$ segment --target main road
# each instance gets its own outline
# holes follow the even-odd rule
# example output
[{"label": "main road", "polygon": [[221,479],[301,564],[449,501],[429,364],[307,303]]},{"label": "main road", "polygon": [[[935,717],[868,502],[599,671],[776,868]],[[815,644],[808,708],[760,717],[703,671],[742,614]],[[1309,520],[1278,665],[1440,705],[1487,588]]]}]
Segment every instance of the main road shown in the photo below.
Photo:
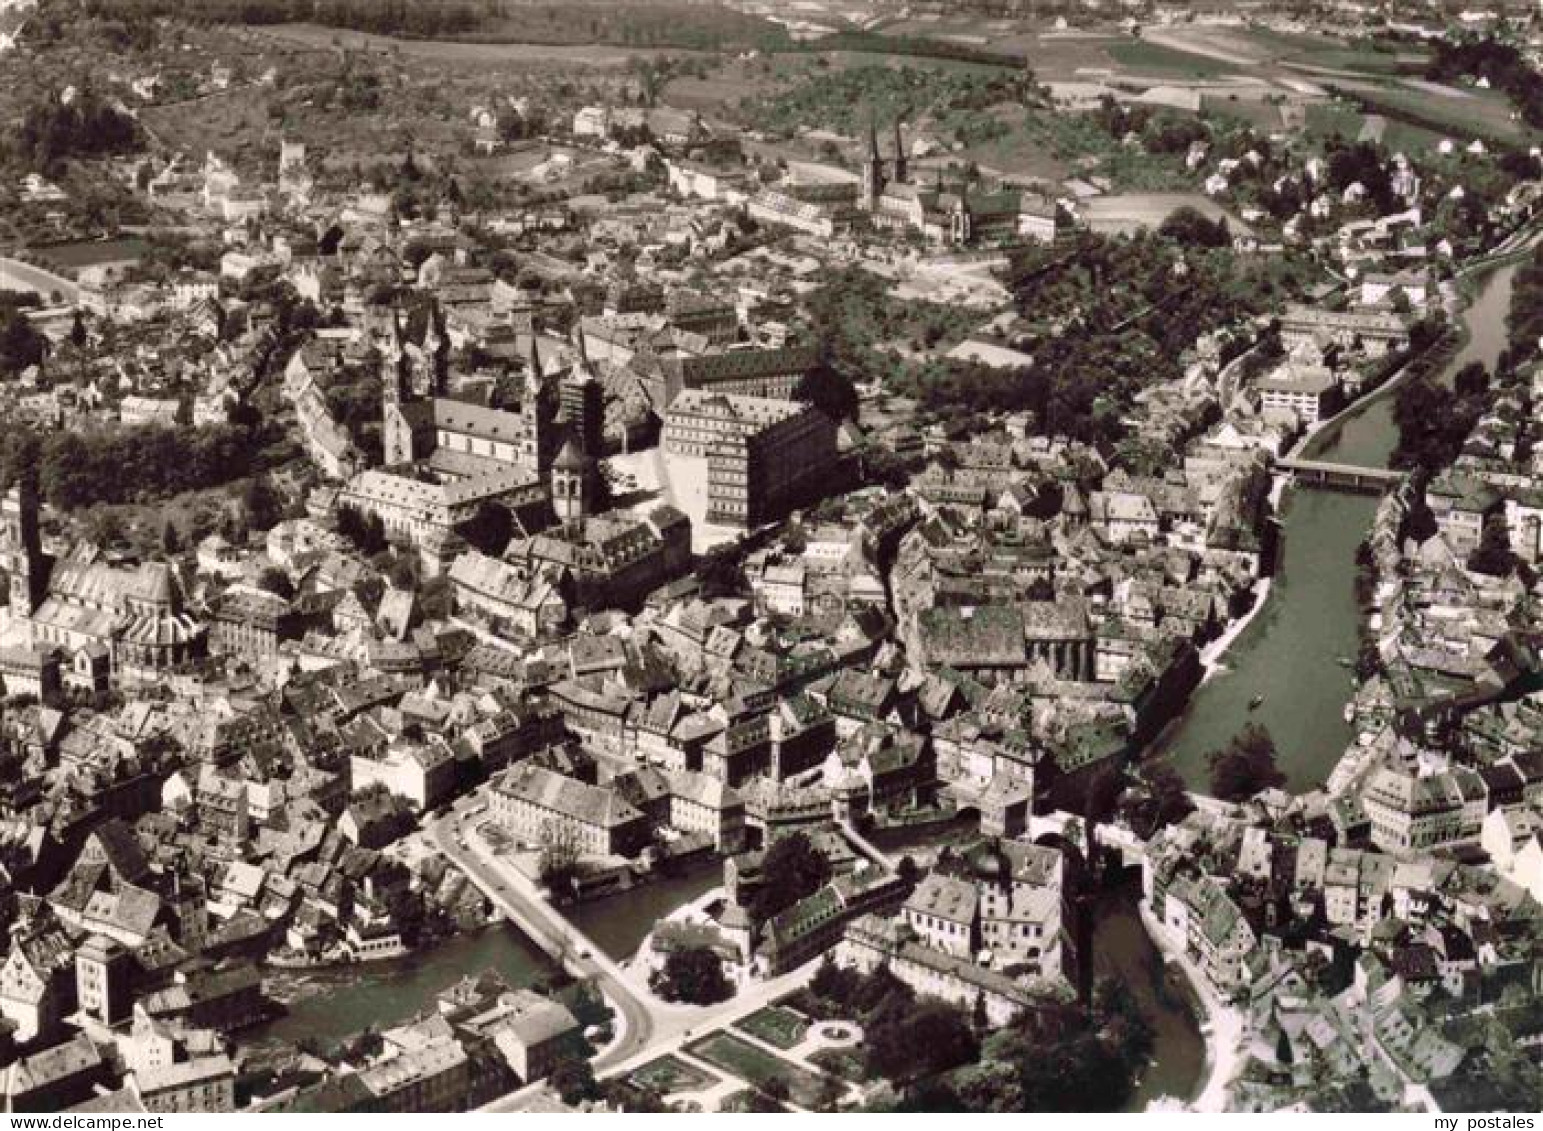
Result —
[{"label": "main road", "polygon": [[[520,930],[575,978],[593,981],[621,1016],[618,1037],[593,1059],[596,1075],[620,1075],[758,1009],[807,982],[817,963],[813,960],[774,978],[742,984],[728,1001],[709,1007],[665,1002],[649,993],[642,971],[629,971],[610,958],[549,903],[535,884],[492,851],[476,832],[476,825],[488,819],[476,805],[457,809],[427,825],[428,836],[443,855],[455,864]],[[523,1088],[489,1104],[483,1111],[515,1110],[535,1086]]]},{"label": "main road", "polygon": [[57,294],[60,301],[68,305],[76,305],[79,301],[79,287],[75,282],[62,276],[16,259],[0,257],[0,289],[37,292],[47,303]]},{"label": "main road", "polygon": [[618,966],[554,909],[528,879],[496,858],[472,850],[471,846],[478,843],[473,825],[479,814],[455,811],[430,825],[430,836],[443,855],[454,862],[532,941],[577,979],[593,981],[621,1015],[622,1033],[594,1062],[597,1071],[627,1060],[648,1046],[655,1030],[655,1013],[642,1001]]}]

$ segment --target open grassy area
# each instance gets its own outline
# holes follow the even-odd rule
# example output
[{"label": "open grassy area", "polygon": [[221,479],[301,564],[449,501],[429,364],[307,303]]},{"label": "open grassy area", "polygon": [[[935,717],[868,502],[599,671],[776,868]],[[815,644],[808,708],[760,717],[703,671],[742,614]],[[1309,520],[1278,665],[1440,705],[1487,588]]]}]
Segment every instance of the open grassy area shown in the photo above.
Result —
[{"label": "open grassy area", "polygon": [[810,1055],[809,1060],[831,1074],[854,1083],[866,1083],[870,1078],[865,1065],[865,1057],[861,1047],[826,1049]]},{"label": "open grassy area", "polygon": [[1307,135],[1314,140],[1327,140],[1336,136],[1352,141],[1358,137],[1365,121],[1365,115],[1355,107],[1343,102],[1322,102],[1309,104],[1306,108],[1304,130]]},{"label": "open grassy area", "polygon": [[1443,96],[1428,89],[1416,89],[1401,83],[1381,83],[1357,81],[1344,81],[1331,84],[1331,88],[1364,103],[1367,110],[1421,128],[1450,134],[1455,139],[1480,139],[1508,144],[1526,144],[1534,141],[1537,133],[1513,118],[1513,109],[1505,96],[1486,91],[1463,92],[1466,96]]},{"label": "open grassy area", "polygon": [[718,1078],[669,1054],[649,1062],[631,1072],[628,1078],[634,1085],[651,1090],[662,1096],[678,1093],[699,1091],[709,1088],[718,1082]]},{"label": "open grassy area", "polygon": [[1221,60],[1174,49],[1142,40],[1122,40],[1109,43],[1105,48],[1110,57],[1118,64],[1140,75],[1185,79],[1213,79],[1238,73],[1239,68]]},{"label": "open grassy area", "polygon": [[780,1078],[786,1081],[793,1102],[806,1108],[817,1103],[823,1089],[821,1076],[729,1033],[718,1032],[685,1047],[694,1056],[761,1089],[771,1079]]},{"label": "open grassy area", "polygon": [[737,1022],[735,1027],[781,1049],[790,1049],[802,1041],[810,1026],[809,1020],[791,1009],[780,1006],[768,1006]]},{"label": "open grassy area", "polygon": [[1281,130],[1284,125],[1280,106],[1256,98],[1240,97],[1236,94],[1228,95],[1204,94],[1200,101],[1205,113],[1221,118],[1233,119],[1267,133],[1273,133]]},{"label": "open grassy area", "polygon": [[1245,51],[1255,52],[1272,59],[1371,74],[1392,74],[1421,66],[1428,56],[1426,52],[1405,49],[1385,50],[1368,41],[1349,43],[1321,36],[1281,32],[1261,26],[1244,29],[1210,29],[1223,43],[1234,42]]},{"label": "open grassy area", "polygon": [[89,240],[39,247],[35,249],[37,255],[55,268],[71,272],[97,264],[142,258],[150,246],[142,239],[129,237],[112,240]]}]

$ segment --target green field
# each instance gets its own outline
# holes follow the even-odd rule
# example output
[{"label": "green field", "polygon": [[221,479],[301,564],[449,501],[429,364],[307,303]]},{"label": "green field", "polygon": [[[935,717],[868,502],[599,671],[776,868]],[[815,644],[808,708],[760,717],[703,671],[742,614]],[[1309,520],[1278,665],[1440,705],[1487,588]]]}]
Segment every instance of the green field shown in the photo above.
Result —
[{"label": "green field", "polygon": [[38,256],[57,268],[74,270],[102,263],[112,263],[143,258],[150,246],[142,239],[130,237],[111,240],[91,240],[37,247],[32,250]]},{"label": "green field", "polygon": [[1513,109],[1505,97],[1489,92],[1473,92],[1466,97],[1450,97],[1398,85],[1348,81],[1330,86],[1365,103],[1369,110],[1426,130],[1449,133],[1456,139],[1481,138],[1488,141],[1512,144],[1529,143],[1536,133],[1512,118]]},{"label": "green field", "polygon": [[730,1033],[718,1032],[685,1047],[691,1055],[744,1080],[757,1088],[764,1088],[767,1082],[779,1077],[788,1083],[790,1098],[800,1107],[811,1107],[817,1103],[823,1090],[822,1076],[762,1049]]},{"label": "green field", "polygon": [[1235,95],[1220,95],[1204,94],[1201,99],[1202,110],[1206,113],[1239,121],[1267,133],[1273,133],[1281,130],[1283,124],[1280,106],[1252,98],[1240,98]]},{"label": "green field", "polygon": [[667,1096],[675,1093],[701,1091],[718,1083],[718,1078],[673,1056],[667,1055],[649,1062],[630,1073],[629,1080],[635,1085],[655,1092],[662,1096]]},{"label": "green field", "polygon": [[[1335,135],[1352,142],[1359,137],[1368,116],[1355,107],[1343,102],[1313,104],[1307,107],[1304,133],[1315,140],[1325,140]],[[1418,153],[1434,149],[1445,136],[1442,132],[1394,117],[1384,115],[1385,125],[1380,141],[1390,152]]]},{"label": "green field", "polygon": [[1244,50],[1257,51],[1281,61],[1372,74],[1393,74],[1403,69],[1418,69],[1427,57],[1425,52],[1379,50],[1370,44],[1347,43],[1329,38],[1310,35],[1278,32],[1270,29],[1255,27],[1235,33],[1237,42]]},{"label": "green field", "polygon": [[865,1083],[870,1078],[865,1066],[865,1057],[860,1047],[826,1049],[811,1055],[808,1060],[831,1074],[854,1083]]},{"label": "green field", "polygon": [[789,1049],[800,1043],[808,1031],[810,1024],[806,1018],[791,1009],[779,1006],[768,1006],[735,1023],[736,1028],[780,1049]]},{"label": "green field", "polygon": [[1239,73],[1240,68],[1217,59],[1177,50],[1161,45],[1140,40],[1126,40],[1111,43],[1105,47],[1106,52],[1118,64],[1143,76],[1200,79],[1211,79]]}]

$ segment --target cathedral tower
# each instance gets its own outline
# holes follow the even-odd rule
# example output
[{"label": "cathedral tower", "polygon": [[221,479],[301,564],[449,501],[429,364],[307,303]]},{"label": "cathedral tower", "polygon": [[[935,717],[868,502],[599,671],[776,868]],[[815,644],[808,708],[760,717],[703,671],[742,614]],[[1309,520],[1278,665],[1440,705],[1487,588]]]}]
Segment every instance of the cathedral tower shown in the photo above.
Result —
[{"label": "cathedral tower", "polygon": [[883,162],[879,152],[876,125],[870,118],[868,142],[868,153],[862,166],[862,189],[866,206],[871,211],[876,211],[884,184],[884,173]]},{"label": "cathedral tower", "polygon": [[388,404],[401,403],[412,398],[412,364],[399,309],[393,309],[390,329],[382,355],[381,366],[383,401]]},{"label": "cathedral tower", "polygon": [[533,327],[528,359],[524,393],[521,402],[520,410],[525,419],[524,433],[521,444],[521,462],[538,475],[545,478],[551,466],[560,439],[557,421],[559,404],[547,379],[540,357],[535,332]]}]

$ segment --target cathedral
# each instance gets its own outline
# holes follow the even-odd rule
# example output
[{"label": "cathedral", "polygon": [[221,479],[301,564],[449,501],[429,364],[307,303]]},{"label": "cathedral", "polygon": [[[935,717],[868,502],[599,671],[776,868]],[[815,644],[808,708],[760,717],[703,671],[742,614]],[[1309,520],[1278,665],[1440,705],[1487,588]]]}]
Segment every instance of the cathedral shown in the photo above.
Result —
[{"label": "cathedral", "polygon": [[[437,461],[448,474],[474,474],[478,463],[483,460],[524,470],[532,479],[543,480],[561,443],[558,416],[559,399],[553,382],[544,375],[533,336],[521,403],[517,411],[496,409],[447,397],[449,344],[435,316],[430,317],[422,346],[407,342],[399,317],[394,318],[382,360],[384,461],[387,468]],[[471,459],[447,459],[439,453],[458,453]]]},{"label": "cathedral", "polygon": [[898,119],[894,124],[893,157],[887,161],[881,155],[876,126],[870,123],[867,154],[862,167],[859,204],[875,229],[917,232],[933,244],[959,246],[989,239],[1012,240],[1024,237],[1046,240],[1055,238],[1058,214],[1052,202],[1030,201],[1019,190],[976,191],[966,182],[945,183],[943,172],[939,170],[932,185],[913,180]]},{"label": "cathedral", "polygon": [[414,545],[430,574],[440,573],[465,546],[455,529],[474,518],[483,504],[497,502],[520,512],[546,504],[561,520],[585,516],[598,498],[600,439],[603,434],[603,401],[598,383],[584,358],[563,373],[546,373],[532,336],[520,403],[516,409],[501,409],[448,396],[450,346],[437,311],[431,311],[421,344],[409,340],[399,315],[393,316],[381,353],[383,466],[358,473],[344,486],[340,501],[364,513],[377,515],[392,539]]}]

